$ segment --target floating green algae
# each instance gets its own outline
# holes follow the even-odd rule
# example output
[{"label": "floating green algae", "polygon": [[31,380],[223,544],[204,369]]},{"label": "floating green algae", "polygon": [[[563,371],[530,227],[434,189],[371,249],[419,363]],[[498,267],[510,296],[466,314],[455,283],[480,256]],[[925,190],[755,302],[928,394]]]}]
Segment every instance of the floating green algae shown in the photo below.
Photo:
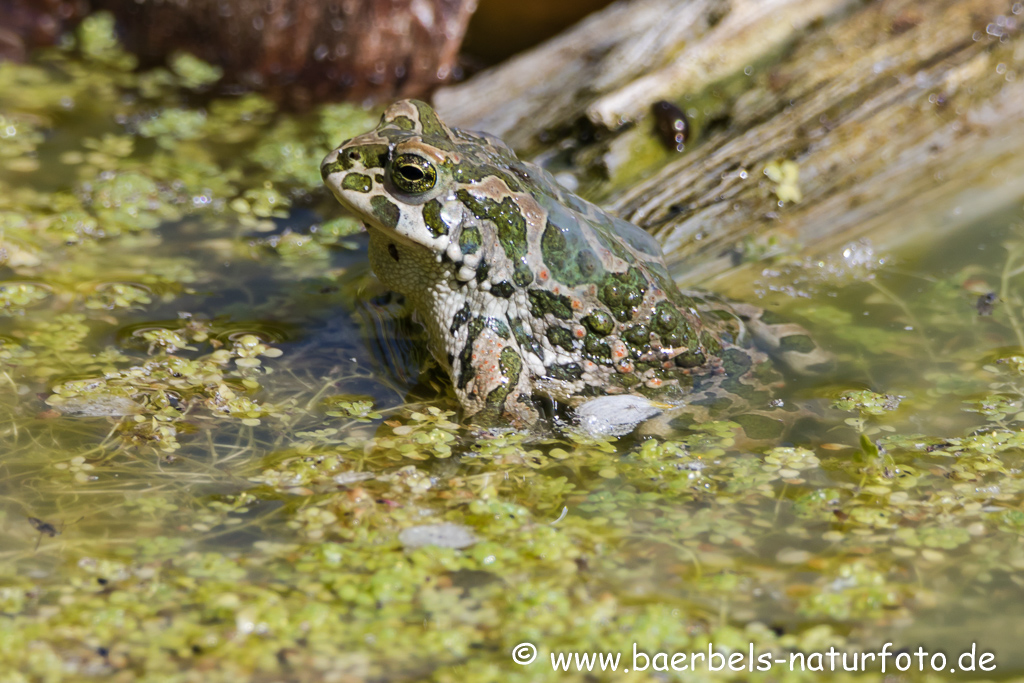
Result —
[{"label": "floating green algae", "polygon": [[[552,652],[704,651],[795,653],[923,646],[953,657],[972,642],[997,655],[999,677],[1019,676],[1024,666],[1013,641],[1024,566],[1024,296],[1024,235],[1004,215],[932,255],[855,273],[782,263],[762,284],[802,317],[839,358],[836,374],[795,382],[783,399],[819,416],[795,428],[792,441],[747,448],[734,421],[701,423],[672,439],[594,439],[570,432],[481,434],[461,424],[441,383],[420,365],[406,327],[366,273],[363,241],[320,186],[316,163],[333,144],[372,125],[372,115],[341,104],[298,115],[283,113],[257,94],[215,99],[207,91],[216,71],[185,56],[169,68],[139,72],[114,39],[110,19],[98,14],[86,22],[76,40],[25,65],[0,64],[0,630],[0,681],[120,680],[169,681],[290,680],[579,681],[613,676],[551,670]],[[444,522],[470,529],[476,542],[462,549],[402,546],[401,531]],[[822,673],[734,672],[734,680],[820,680]],[[703,680],[712,674],[650,670],[627,674],[635,680]],[[511,650],[528,641],[541,651],[533,665],[513,664]],[[977,305],[993,291],[992,311]]]}]

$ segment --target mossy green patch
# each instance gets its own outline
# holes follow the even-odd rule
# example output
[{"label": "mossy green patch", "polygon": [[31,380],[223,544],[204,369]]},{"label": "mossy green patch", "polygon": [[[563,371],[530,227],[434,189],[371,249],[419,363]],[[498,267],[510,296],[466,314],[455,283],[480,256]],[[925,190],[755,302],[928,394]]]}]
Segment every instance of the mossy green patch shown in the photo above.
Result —
[{"label": "mossy green patch", "polygon": [[386,145],[378,144],[368,144],[348,148],[340,153],[336,161],[322,167],[321,174],[325,179],[329,174],[349,170],[354,167],[356,162],[360,163],[363,168],[368,169],[379,168],[383,169],[387,162],[389,151]]}]

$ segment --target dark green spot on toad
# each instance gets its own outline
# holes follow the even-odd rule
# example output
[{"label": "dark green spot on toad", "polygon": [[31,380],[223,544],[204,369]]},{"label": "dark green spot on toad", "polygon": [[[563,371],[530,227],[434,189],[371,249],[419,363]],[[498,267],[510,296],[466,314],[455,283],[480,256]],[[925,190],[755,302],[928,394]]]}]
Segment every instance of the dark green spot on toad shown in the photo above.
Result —
[{"label": "dark green spot on toad", "polygon": [[398,206],[383,196],[378,195],[371,198],[371,207],[374,214],[381,222],[385,227],[394,229],[397,226],[400,215],[400,210]]},{"label": "dark green spot on toad", "polygon": [[615,328],[615,322],[611,315],[600,309],[596,309],[587,316],[583,318],[582,322],[594,333],[601,336],[606,336],[612,332]]},{"label": "dark green spot on toad", "polygon": [[594,360],[598,362],[610,360],[611,356],[611,351],[609,345],[599,337],[593,334],[588,334],[584,339],[584,348],[591,360]]},{"label": "dark green spot on toad", "polygon": [[642,346],[647,345],[650,341],[650,330],[644,325],[636,325],[628,328],[624,331],[623,336],[625,340],[636,346]]},{"label": "dark green spot on toad", "polygon": [[513,281],[519,286],[527,286],[533,279],[533,274],[526,262],[528,248],[526,222],[518,207],[511,197],[505,197],[500,203],[488,198],[480,198],[463,189],[456,192],[457,198],[478,218],[490,221],[494,224],[498,239],[507,257],[514,265]]},{"label": "dark green spot on toad", "polygon": [[448,227],[441,217],[441,213],[442,205],[436,198],[423,205],[423,220],[431,234],[436,237],[448,234]]},{"label": "dark green spot on toad", "polygon": [[571,305],[571,300],[567,297],[555,294],[546,290],[532,289],[528,293],[531,304],[531,311],[534,317],[542,319],[545,314],[550,313],[557,318],[564,320],[568,320],[573,317],[573,313]]},{"label": "dark green spot on toad", "polygon": [[704,365],[706,361],[706,356],[702,353],[698,351],[687,351],[675,356],[674,361],[676,365],[682,368],[692,368]]},{"label": "dark green spot on toad", "polygon": [[601,301],[610,308],[615,318],[625,323],[632,320],[638,307],[642,304],[644,296],[647,290],[646,282],[640,270],[631,266],[626,273],[616,273],[608,274],[602,281],[598,288],[598,296]]},{"label": "dark green spot on toad", "polygon": [[569,363],[562,365],[554,365],[548,368],[548,376],[557,380],[570,381],[581,379],[583,372],[582,367],[576,363]]},{"label": "dark green spot on toad", "polygon": [[543,358],[543,352],[541,347],[531,335],[526,332],[522,319],[517,318],[507,319],[512,332],[513,336],[522,349],[527,350],[533,353],[539,358]]},{"label": "dark green spot on toad", "polygon": [[391,120],[391,124],[402,130],[411,131],[415,129],[415,124],[413,120],[405,116],[398,116]]},{"label": "dark green spot on toad", "polygon": [[505,322],[496,318],[490,317],[485,320],[485,325],[503,339],[508,339],[510,335],[509,329]]},{"label": "dark green spot on toad", "polygon": [[341,172],[351,167],[351,163],[346,164],[340,160],[339,160],[321,165],[321,173],[322,179],[326,182],[328,178],[331,174]]},{"label": "dark green spot on toad", "polygon": [[424,138],[429,138],[428,143],[439,149],[449,151],[453,151],[454,147],[451,143],[448,134],[440,120],[432,108],[425,103],[413,99],[412,102],[418,111],[419,127]]},{"label": "dark green spot on toad", "polygon": [[454,334],[457,330],[469,320],[472,315],[469,302],[467,301],[460,310],[455,313],[452,323],[449,329],[450,334]]},{"label": "dark green spot on toad", "polygon": [[466,185],[480,183],[490,177],[495,177],[501,179],[511,192],[521,192],[523,188],[514,176],[490,164],[481,164],[468,163],[458,164],[448,163],[444,165],[451,171],[452,177],[456,183]]},{"label": "dark green spot on toad", "polygon": [[546,335],[553,345],[558,346],[568,351],[572,351],[574,338],[570,331],[560,327],[552,326],[547,330]]},{"label": "dark green spot on toad", "polygon": [[351,169],[357,161],[366,169],[375,168],[384,168],[388,158],[389,150],[387,145],[381,144],[371,144],[340,150],[337,161],[328,166],[336,164],[343,170]]},{"label": "dark green spot on toad", "polygon": [[465,227],[460,234],[459,239],[459,245],[463,254],[475,254],[479,249],[481,245],[481,236],[479,230],[475,227]]},{"label": "dark green spot on toad", "polygon": [[355,173],[350,173],[343,178],[342,185],[342,189],[350,190],[362,193],[367,193],[372,189],[373,185],[372,180],[366,175]]},{"label": "dark green spot on toad", "polygon": [[511,283],[503,281],[491,285],[490,291],[492,295],[503,298],[507,298],[511,297],[515,290]]},{"label": "dark green spot on toad", "polygon": [[666,335],[676,330],[680,323],[683,317],[677,308],[668,302],[662,301],[657,304],[651,324],[654,330],[660,335]]},{"label": "dark green spot on toad", "polygon": [[472,364],[473,345],[484,328],[484,321],[480,318],[475,318],[468,323],[468,333],[466,341],[459,355],[460,365],[460,371],[457,383],[457,388],[461,389],[465,389],[468,384],[475,376],[475,369]]},{"label": "dark green spot on toad", "polygon": [[504,347],[499,356],[499,369],[503,378],[502,384],[491,391],[486,398],[487,407],[493,410],[501,410],[510,391],[518,384],[522,368],[522,360],[512,347]]},{"label": "dark green spot on toad", "polygon": [[557,224],[549,219],[541,239],[541,249],[544,262],[548,267],[554,279],[567,285],[574,286],[598,281],[605,276],[606,272],[602,264],[585,239],[583,227],[575,220]]}]

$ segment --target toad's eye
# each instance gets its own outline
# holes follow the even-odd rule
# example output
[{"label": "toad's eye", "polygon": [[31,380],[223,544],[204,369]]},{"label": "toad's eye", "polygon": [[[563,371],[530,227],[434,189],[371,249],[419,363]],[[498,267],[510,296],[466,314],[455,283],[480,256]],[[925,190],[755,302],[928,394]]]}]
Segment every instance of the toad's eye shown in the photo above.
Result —
[{"label": "toad's eye", "polygon": [[437,179],[437,174],[434,165],[421,156],[410,154],[401,154],[394,159],[391,168],[391,179],[395,186],[403,192],[411,194],[421,194],[433,188]]}]

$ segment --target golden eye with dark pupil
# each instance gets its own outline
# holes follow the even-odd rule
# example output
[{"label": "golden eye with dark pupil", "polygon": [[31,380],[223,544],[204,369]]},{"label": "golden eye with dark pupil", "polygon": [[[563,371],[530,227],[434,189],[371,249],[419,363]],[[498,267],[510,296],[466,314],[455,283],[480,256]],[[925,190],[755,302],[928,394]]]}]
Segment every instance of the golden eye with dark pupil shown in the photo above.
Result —
[{"label": "golden eye with dark pupil", "polygon": [[436,182],[436,171],[433,165],[421,156],[410,154],[404,154],[399,156],[393,161],[391,177],[394,184],[401,191],[412,194],[420,194],[433,188]]}]

